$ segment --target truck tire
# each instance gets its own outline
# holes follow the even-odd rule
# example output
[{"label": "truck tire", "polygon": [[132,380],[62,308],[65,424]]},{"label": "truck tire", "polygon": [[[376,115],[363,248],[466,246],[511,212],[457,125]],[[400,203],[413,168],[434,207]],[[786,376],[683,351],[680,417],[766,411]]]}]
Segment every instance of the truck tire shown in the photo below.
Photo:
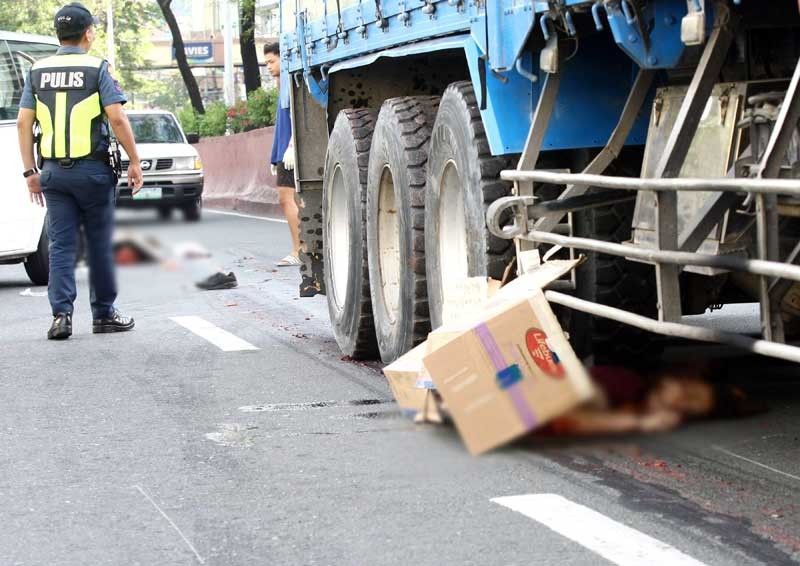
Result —
[{"label": "truck tire", "polygon": [[427,172],[427,185],[425,205],[425,241],[429,311],[432,327],[436,328],[442,324],[443,307],[453,283],[471,277],[489,277],[500,280],[513,255],[513,241],[500,239],[490,234],[486,226],[486,209],[495,200],[511,193],[511,184],[500,180],[499,173],[510,165],[509,159],[492,157],[473,88],[469,81],[450,84],[443,94],[432,131]]},{"label": "truck tire", "polygon": [[45,220],[41,233],[36,252],[28,256],[24,264],[25,270],[33,284],[39,286],[46,286],[49,282],[49,240],[47,232],[47,220]]},{"label": "truck tire", "polygon": [[372,306],[379,352],[383,362],[391,362],[425,339],[430,330],[425,263],[425,186],[430,136],[440,97],[421,96],[389,99],[383,104],[375,127],[370,154],[367,187],[367,244]]},{"label": "truck tire", "polygon": [[[577,271],[577,297],[652,318],[657,318],[655,275],[652,266],[629,261],[624,258],[594,253],[586,253],[587,260]],[[571,340],[580,357],[592,354],[596,363],[621,363],[637,365],[650,363],[660,354],[662,347],[656,336],[633,327],[600,317],[593,317],[572,310],[569,327]],[[633,202],[596,209],[575,215],[577,235],[618,243],[630,240],[634,206]]]},{"label": "truck tire", "polygon": [[338,115],[329,139],[323,179],[323,221],[324,279],[330,319],[336,340],[342,353],[355,359],[369,359],[376,357],[377,349],[372,313],[367,255],[365,211],[367,190],[367,174],[370,150],[377,114],[373,109],[342,110]]}]

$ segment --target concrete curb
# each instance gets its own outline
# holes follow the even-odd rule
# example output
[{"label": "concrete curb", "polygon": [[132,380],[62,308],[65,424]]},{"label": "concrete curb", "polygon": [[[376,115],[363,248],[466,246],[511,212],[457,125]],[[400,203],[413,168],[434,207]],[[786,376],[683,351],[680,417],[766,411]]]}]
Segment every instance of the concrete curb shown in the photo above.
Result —
[{"label": "concrete curb", "polygon": [[283,218],[283,211],[279,204],[252,200],[243,197],[233,196],[203,196],[203,206],[210,208],[238,212],[272,218]]}]

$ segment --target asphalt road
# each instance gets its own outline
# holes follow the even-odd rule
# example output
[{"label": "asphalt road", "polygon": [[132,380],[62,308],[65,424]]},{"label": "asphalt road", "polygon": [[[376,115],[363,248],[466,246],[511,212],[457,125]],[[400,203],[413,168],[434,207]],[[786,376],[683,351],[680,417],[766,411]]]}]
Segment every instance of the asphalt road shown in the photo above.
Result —
[{"label": "asphalt road", "polygon": [[[603,564],[789,564],[800,559],[800,371],[762,360],[730,358],[731,376],[771,404],[770,413],[744,421],[697,423],[670,435],[580,441],[528,440],[480,458],[469,457],[452,428],[416,425],[400,416],[378,367],[341,360],[330,331],[324,297],[296,299],[297,270],[274,268],[272,262],[287,252],[286,225],[270,221],[208,213],[200,224],[161,223],[146,212],[121,216],[120,228],[154,236],[165,245],[198,240],[214,253],[211,261],[140,265],[120,269],[120,308],[138,320],[135,332],[118,335],[91,335],[85,269],[79,270],[80,292],[73,339],[60,344],[44,340],[50,314],[41,288],[31,288],[20,266],[0,266],[0,565],[98,565],[409,564],[422,565]],[[241,287],[231,291],[200,292],[191,281],[217,265],[236,271]],[[175,317],[198,317],[216,333],[218,343],[247,348],[227,352],[175,321]],[[191,327],[199,318],[177,319]],[[687,349],[674,356],[697,356]]]}]

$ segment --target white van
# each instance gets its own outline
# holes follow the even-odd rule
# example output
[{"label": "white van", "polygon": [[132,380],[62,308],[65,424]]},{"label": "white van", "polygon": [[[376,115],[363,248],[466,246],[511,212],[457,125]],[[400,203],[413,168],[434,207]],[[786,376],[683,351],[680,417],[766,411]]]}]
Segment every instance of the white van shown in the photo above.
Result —
[{"label": "white van", "polygon": [[49,277],[49,259],[45,209],[31,203],[25,180],[22,175],[24,168],[19,154],[17,137],[16,120],[23,84],[33,63],[38,59],[55,54],[59,44],[52,38],[0,31],[0,179],[0,264],[24,263],[25,270],[35,285],[47,285]]},{"label": "white van", "polygon": [[134,133],[142,166],[144,185],[134,197],[128,185],[127,175],[128,157],[122,150],[122,174],[117,188],[116,203],[117,208],[155,208],[162,219],[169,219],[173,209],[181,209],[186,221],[199,221],[201,216],[204,175],[202,165],[198,151],[189,144],[198,142],[197,135],[185,134],[179,122],[172,113],[161,110],[127,110],[127,115]]}]

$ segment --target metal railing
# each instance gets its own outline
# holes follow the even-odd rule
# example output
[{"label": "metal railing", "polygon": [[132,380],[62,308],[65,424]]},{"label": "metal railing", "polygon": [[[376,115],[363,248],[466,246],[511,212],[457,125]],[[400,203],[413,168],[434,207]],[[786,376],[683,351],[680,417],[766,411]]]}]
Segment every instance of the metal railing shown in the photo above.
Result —
[{"label": "metal railing", "polygon": [[[512,196],[499,199],[492,204],[487,212],[487,221],[490,231],[496,236],[507,239],[518,237],[541,244],[546,244],[622,257],[656,265],[698,266],[749,273],[765,278],[800,282],[800,266],[789,263],[748,258],[734,255],[718,255],[643,247],[632,244],[616,243],[586,238],[568,236],[534,229],[537,221],[548,214],[545,204],[536,204],[536,198]],[[506,170],[501,173],[501,178],[508,181],[562,185],[582,185],[614,190],[639,191],[709,191],[751,194],[787,195],[800,197],[800,180],[752,178],[728,179],[697,179],[687,178],[647,179],[541,171]],[[596,303],[548,289],[545,294],[551,302],[589,314],[636,327],[646,331],[667,336],[732,345],[759,354],[800,363],[800,347],[673,321],[656,320],[613,307]],[[560,214],[569,209],[569,199],[559,201],[552,214]],[[581,205],[576,201],[576,210],[606,205],[602,200]],[[501,225],[501,219],[508,218],[508,212],[512,213],[514,219]]]},{"label": "metal railing", "polygon": [[[749,176],[738,178],[735,164],[726,178],[699,179],[679,177],[710,97],[726,61],[740,21],[735,12],[720,10],[663,148],[659,148],[657,165],[646,178],[614,177],[601,174],[617,159],[652,86],[653,73],[641,68],[606,146],[580,174],[535,170],[558,94],[560,77],[557,71],[547,75],[533,116],[528,138],[516,169],[501,172],[501,178],[515,183],[515,196],[502,198],[490,205],[486,222],[491,233],[503,239],[517,239],[519,254],[545,244],[617,256],[653,264],[655,272],[658,320],[548,290],[549,300],[577,310],[669,336],[731,344],[758,353],[800,363],[800,347],[786,345],[781,307],[784,295],[800,278],[800,244],[781,262],[778,195],[800,196],[800,180],[779,178],[800,117],[800,60],[797,64],[766,147],[748,147],[752,161]],[[758,293],[763,340],[684,324],[682,320],[680,275],[686,265],[753,274],[758,278]],[[566,214],[621,203],[620,191],[654,192],[653,244],[623,244],[553,233]],[[745,201],[754,206],[753,259],[740,255],[717,255],[697,252],[704,240],[729,211],[735,210]],[[693,216],[679,233],[678,192],[716,192],[716,196]],[[535,197],[534,183],[567,186],[557,200],[541,202]],[[607,189],[606,194],[589,189]]]}]

